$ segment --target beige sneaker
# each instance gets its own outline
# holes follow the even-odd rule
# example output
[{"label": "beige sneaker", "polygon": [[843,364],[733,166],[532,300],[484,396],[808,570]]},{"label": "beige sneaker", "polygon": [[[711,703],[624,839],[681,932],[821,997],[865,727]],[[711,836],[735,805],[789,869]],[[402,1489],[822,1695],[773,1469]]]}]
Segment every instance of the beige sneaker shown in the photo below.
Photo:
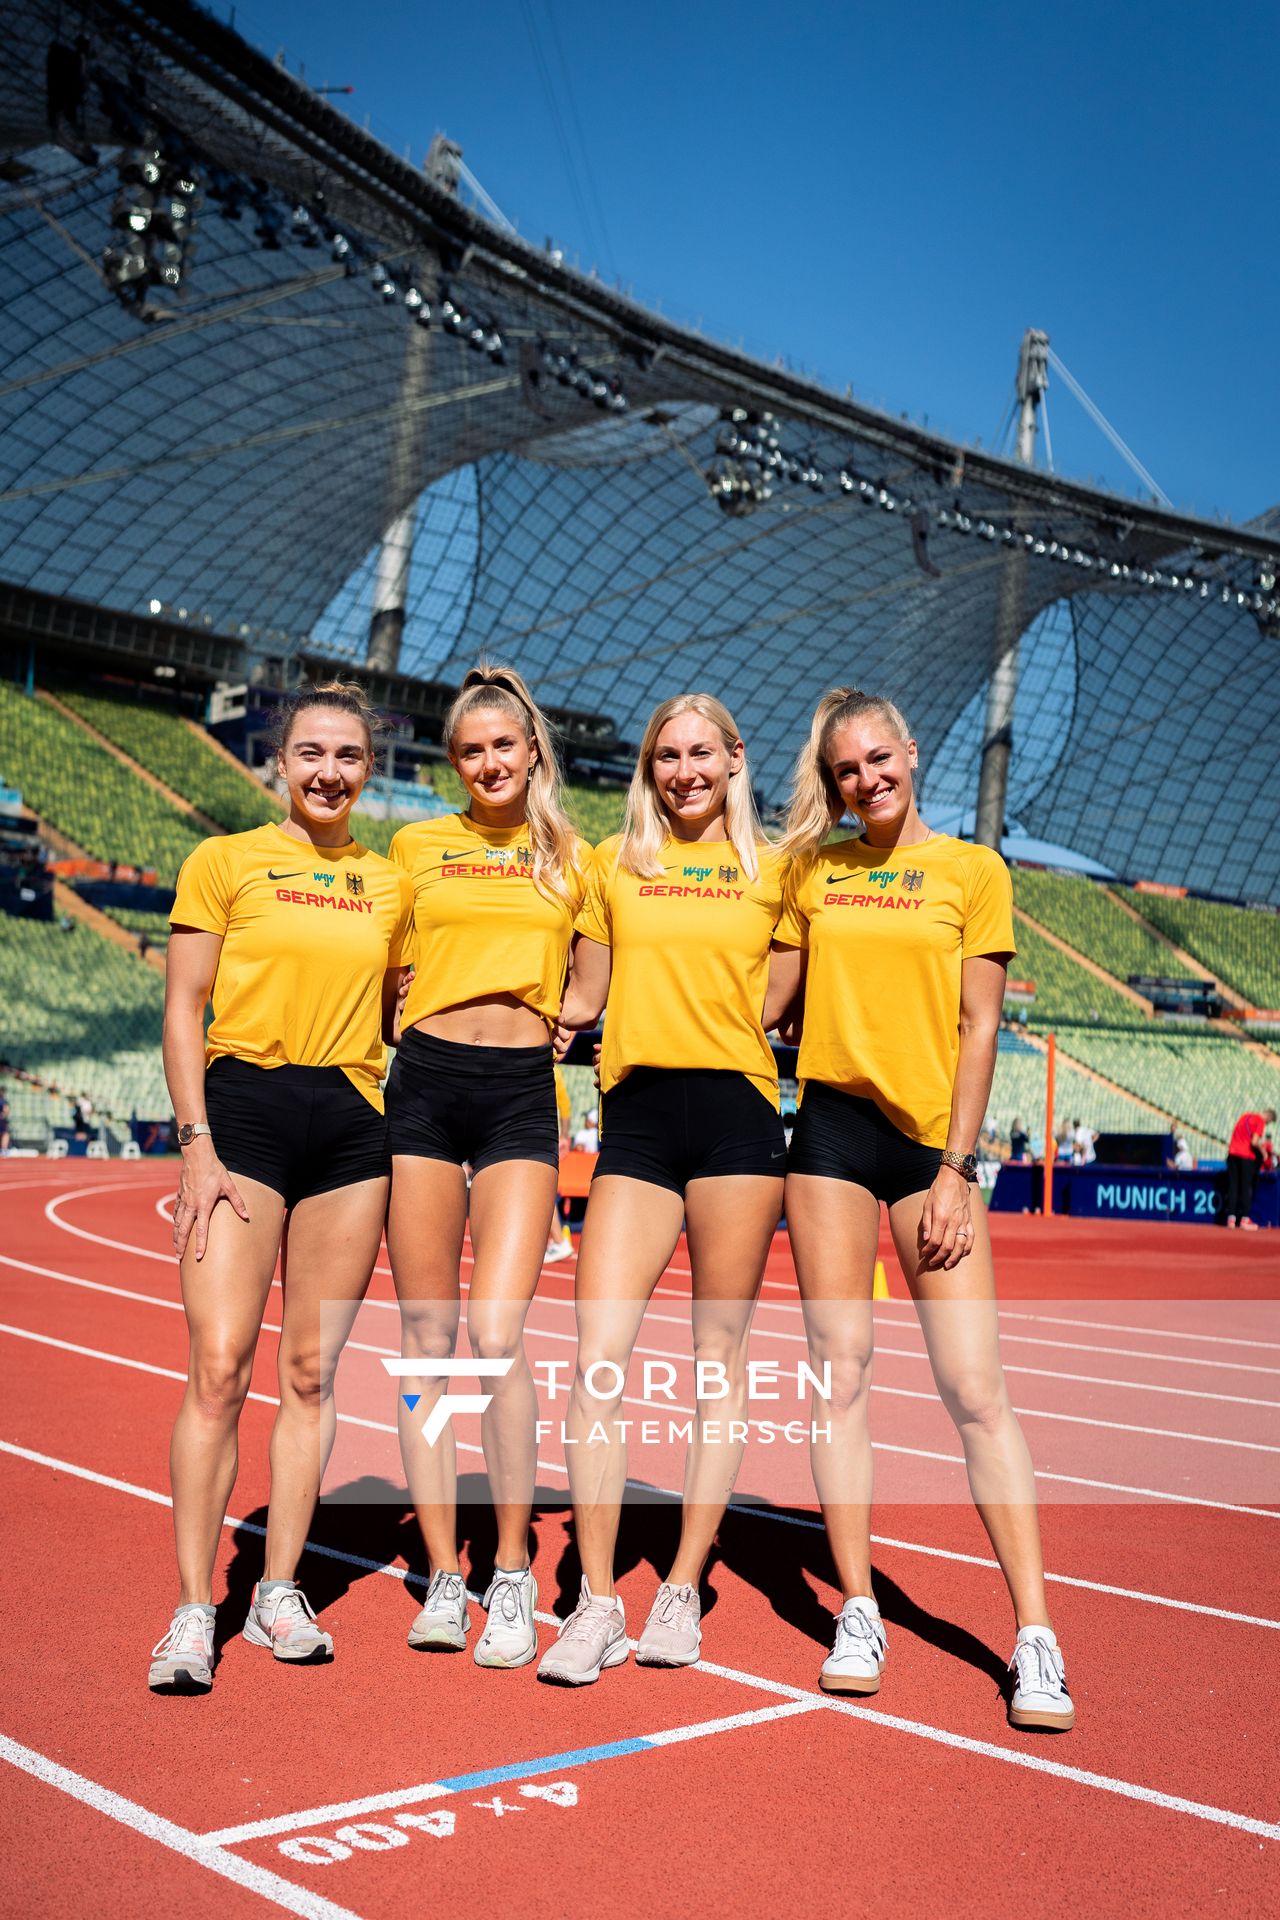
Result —
[{"label": "beige sneaker", "polygon": [[154,1691],[195,1694],[210,1691],[213,1675],[215,1614],[213,1607],[196,1603],[183,1605],[176,1610],[167,1633],[153,1649],[148,1685]]},{"label": "beige sneaker", "polygon": [[603,1668],[620,1665],[627,1660],[629,1651],[626,1635],[624,1607],[620,1597],[609,1598],[592,1595],[584,1575],[578,1603],[571,1614],[559,1625],[557,1642],[544,1654],[537,1670],[538,1679],[566,1685],[581,1685],[596,1682]]},{"label": "beige sneaker", "polygon": [[699,1596],[692,1585],[675,1586],[664,1582],[659,1588],[638,1644],[636,1656],[638,1664],[674,1667],[693,1665],[698,1661],[701,1641]]},{"label": "beige sneaker", "polygon": [[270,1649],[276,1660],[314,1664],[328,1661],[333,1655],[332,1637],[318,1626],[314,1612],[296,1582],[258,1582],[254,1587],[250,1609],[242,1635],[251,1644]]},{"label": "beige sneaker", "polygon": [[461,1573],[438,1571],[430,1581],[422,1608],[412,1623],[408,1636],[408,1645],[416,1650],[457,1651],[465,1649],[470,1623],[465,1582]]}]

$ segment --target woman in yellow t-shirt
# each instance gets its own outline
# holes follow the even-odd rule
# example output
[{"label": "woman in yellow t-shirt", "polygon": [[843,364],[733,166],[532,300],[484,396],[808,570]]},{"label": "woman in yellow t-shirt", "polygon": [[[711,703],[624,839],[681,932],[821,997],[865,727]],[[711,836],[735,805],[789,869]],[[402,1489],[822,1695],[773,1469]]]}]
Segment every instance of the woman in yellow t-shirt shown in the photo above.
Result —
[{"label": "woman in yellow t-shirt", "polygon": [[[827,1692],[877,1692],[887,1647],[870,1577],[871,1450],[866,1412],[872,1355],[872,1287],[882,1202],[901,1265],[920,1315],[936,1385],[962,1440],[970,1487],[1009,1587],[1017,1624],[1008,1715],[1013,1725],[1065,1731],[1075,1718],[1047,1608],[1033,1474],[1029,1452],[1008,1398],[999,1355],[992,1256],[983,1204],[972,1205],[976,1141],[990,1096],[1008,960],[1014,952],[1011,881],[998,853],[929,829],[916,810],[913,780],[918,750],[898,709],[886,700],[844,687],[823,696],[799,761],[784,846],[793,856],[779,941],[791,944],[789,1028],[804,1021],[798,1064],[802,1098],[788,1160],[786,1212],[815,1366],[831,1366],[830,1442],[814,1439],[812,1466],[844,1599],[820,1682]],[[861,838],[827,839],[846,810],[862,822]]]},{"label": "woman in yellow t-shirt", "polygon": [[[243,1637],[286,1661],[324,1661],[333,1649],[294,1578],[334,1435],[333,1376],[342,1346],[369,1281],[381,1239],[390,1168],[381,1090],[384,1050],[411,931],[412,901],[403,873],[350,838],[348,817],[372,768],[375,717],[358,685],[331,683],[293,695],[280,709],[277,768],[289,791],[289,814],[282,824],[206,840],[186,859],[178,878],[167,964],[163,1057],[183,1156],[173,1226],[190,1341],[188,1383],[171,1439],[171,1474],[181,1599],[169,1630],[153,1653],[149,1684],[158,1691],[200,1692],[211,1686],[213,1661],[212,1567],[237,1463],[237,1429],[277,1258],[285,1281],[277,1367],[281,1400],[271,1439],[271,1486],[263,1578],[255,1587]],[[205,1039],[203,1010],[212,994],[214,1018]]]},{"label": "woman in yellow t-shirt", "polygon": [[[469,672],[445,720],[443,739],[468,795],[465,811],[406,826],[392,839],[391,855],[413,883],[416,969],[400,1019],[402,1035],[387,1089],[393,1171],[387,1242],[401,1307],[404,1356],[441,1359],[454,1353],[460,1310],[460,1267],[469,1206],[473,1257],[467,1316],[472,1353],[508,1365],[493,1381],[481,1436],[498,1525],[496,1562],[484,1602],[489,1618],[473,1654],[480,1667],[515,1668],[536,1657],[536,1588],[529,1561],[529,1525],[535,1479],[537,1402],[523,1344],[524,1321],[544,1263],[558,1186],[559,1134],[551,1039],[564,991],[571,935],[590,849],[578,839],[562,805],[560,771],[550,726],[513,669],[481,667]],[[440,1380],[414,1378],[399,1403],[402,1452],[430,1563],[429,1591],[407,1637],[412,1648],[462,1650],[471,1623],[457,1549],[455,1444],[449,1426],[429,1445],[422,1430],[444,1387]]]},{"label": "woman in yellow t-shirt", "polygon": [[[562,1032],[594,1025],[608,998],[600,1070],[603,1099],[601,1146],[582,1235],[576,1284],[579,1341],[576,1376],[566,1414],[567,1454],[583,1580],[578,1604],[540,1665],[540,1677],[566,1684],[589,1683],[628,1654],[623,1609],[613,1585],[614,1555],[627,1468],[624,1432],[617,1427],[624,1377],[646,1304],[686,1225],[692,1277],[695,1358],[724,1367],[728,1394],[698,1399],[678,1551],[639,1641],[638,1660],[655,1665],[692,1665],[700,1649],[699,1581],[740,1462],[742,1442],[711,1437],[746,1423],[746,1348],[752,1312],[779,1215],[785,1154],[776,1068],[766,1037],[771,941],[782,907],[782,868],[758,825],[743,743],[727,710],[708,694],[690,694],[665,702],[651,716],[640,747],[623,832],[597,849],[578,929]],[[602,1398],[595,1382],[618,1381],[613,1398]],[[590,1436],[604,1428],[610,1439],[602,1448]]]}]

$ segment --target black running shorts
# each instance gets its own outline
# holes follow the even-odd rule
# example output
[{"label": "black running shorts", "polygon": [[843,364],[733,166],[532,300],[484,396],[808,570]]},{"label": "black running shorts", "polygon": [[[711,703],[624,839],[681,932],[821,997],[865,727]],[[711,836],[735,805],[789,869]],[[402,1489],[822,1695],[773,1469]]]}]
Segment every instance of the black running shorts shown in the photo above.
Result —
[{"label": "black running shorts", "polygon": [[927,1191],[938,1173],[941,1150],[916,1143],[894,1126],[874,1102],[813,1080],[805,1083],[788,1155],[788,1172],[842,1180],[864,1187],[878,1200],[891,1205],[909,1195]]},{"label": "black running shorts", "polygon": [[602,1106],[601,1151],[593,1176],[622,1175],[661,1186],[682,1195],[693,1179],[727,1176],[782,1176],[785,1168],[785,1139],[780,1115],[752,1081],[737,1071],[640,1067],[632,1069],[604,1098]]},{"label": "black running shorts", "polygon": [[288,1208],[307,1198],[391,1173],[385,1120],[340,1068],[286,1065],[271,1069],[223,1055],[212,1062],[206,1074],[206,1106],[216,1152],[230,1173],[260,1182],[281,1193]]},{"label": "black running shorts", "polygon": [[473,1175],[502,1160],[532,1160],[559,1169],[559,1125],[556,1102],[553,1053],[550,1044],[532,1047],[473,1046],[446,1041],[414,1028],[403,1036],[388,1081],[386,1094],[392,1154],[430,1158],[471,1166]]}]

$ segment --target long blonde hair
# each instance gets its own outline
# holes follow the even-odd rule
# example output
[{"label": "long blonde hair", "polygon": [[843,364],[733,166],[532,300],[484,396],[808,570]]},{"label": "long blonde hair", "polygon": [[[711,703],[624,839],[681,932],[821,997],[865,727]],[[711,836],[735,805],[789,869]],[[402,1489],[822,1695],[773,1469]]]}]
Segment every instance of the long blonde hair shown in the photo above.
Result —
[{"label": "long blonde hair", "polygon": [[827,761],[827,748],[835,730],[870,713],[878,716],[904,745],[912,737],[901,711],[889,700],[854,687],[838,687],[823,695],[814,713],[809,738],[796,760],[785,829],[779,848],[786,854],[797,857],[815,852],[845,811],[845,804]]},{"label": "long blonde hair", "polygon": [[[658,853],[671,831],[668,816],[660,800],[652,768],[658,737],[668,722],[687,712],[695,712],[712,723],[728,751],[741,739],[732,716],[720,701],[708,693],[694,692],[674,697],[660,704],[651,714],[642,738],[629,790],[619,853],[619,866],[641,878],[654,878],[662,871]],[[733,844],[744,876],[753,881],[759,877],[758,846],[765,838],[753,796],[745,753],[739,771],[729,779],[725,810],[726,838]]]},{"label": "long blonde hair", "polygon": [[513,720],[537,751],[530,772],[525,802],[534,884],[546,897],[578,906],[582,890],[576,833],[565,809],[562,788],[563,779],[554,727],[534,701],[521,675],[513,668],[482,661],[467,673],[444,721],[444,740],[450,751],[459,727],[474,711],[499,711]]}]

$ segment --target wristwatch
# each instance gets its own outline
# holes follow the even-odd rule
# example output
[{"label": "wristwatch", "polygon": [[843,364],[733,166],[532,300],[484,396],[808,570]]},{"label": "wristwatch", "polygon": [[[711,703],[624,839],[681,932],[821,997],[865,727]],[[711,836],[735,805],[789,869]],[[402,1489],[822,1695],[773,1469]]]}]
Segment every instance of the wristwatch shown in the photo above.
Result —
[{"label": "wristwatch", "polygon": [[969,1183],[977,1183],[977,1161],[974,1153],[962,1154],[949,1149],[942,1151],[940,1158],[942,1164],[956,1171]]},{"label": "wristwatch", "polygon": [[180,1147],[185,1147],[189,1145],[199,1136],[205,1136],[212,1137],[212,1127],[206,1123],[183,1123],[178,1128],[177,1139]]}]

